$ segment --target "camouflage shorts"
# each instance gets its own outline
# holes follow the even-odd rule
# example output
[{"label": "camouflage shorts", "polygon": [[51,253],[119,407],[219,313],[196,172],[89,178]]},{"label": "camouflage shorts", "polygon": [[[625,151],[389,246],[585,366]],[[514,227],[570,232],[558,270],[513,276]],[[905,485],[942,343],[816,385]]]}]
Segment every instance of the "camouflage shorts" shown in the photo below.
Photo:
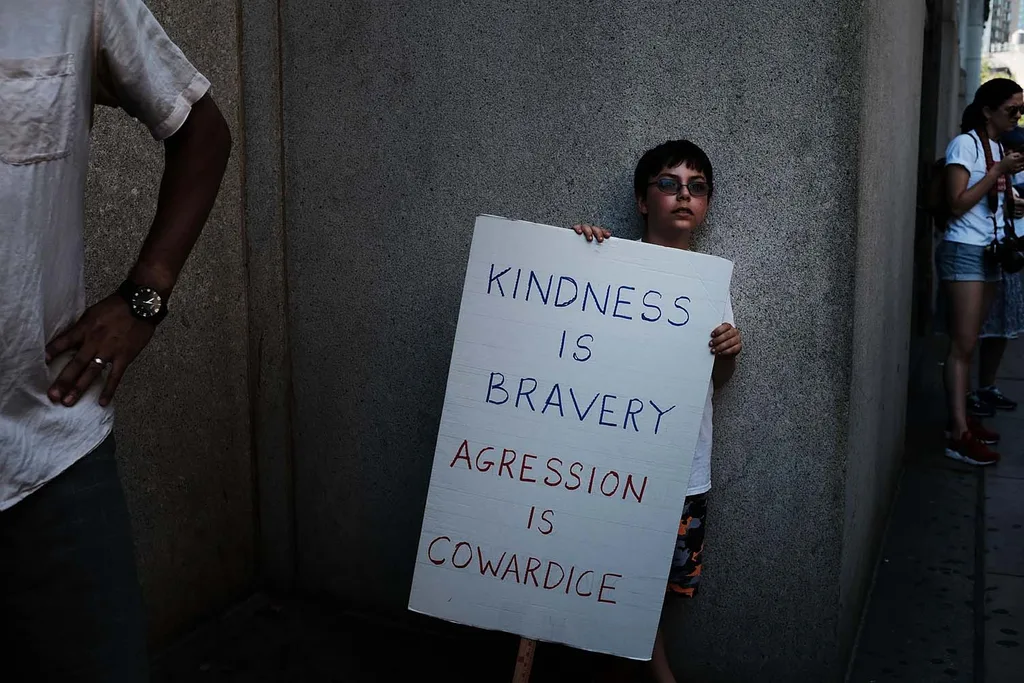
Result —
[{"label": "camouflage shorts", "polygon": [[667,588],[667,593],[684,597],[694,597],[699,585],[702,568],[702,557],[706,524],[707,502],[707,493],[686,497],[681,517]]}]

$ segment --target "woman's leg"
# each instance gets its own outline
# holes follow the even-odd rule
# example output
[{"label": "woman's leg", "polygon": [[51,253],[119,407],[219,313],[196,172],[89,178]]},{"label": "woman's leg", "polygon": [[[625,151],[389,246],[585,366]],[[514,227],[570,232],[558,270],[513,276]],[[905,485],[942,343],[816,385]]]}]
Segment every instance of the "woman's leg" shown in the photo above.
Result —
[{"label": "woman's leg", "polygon": [[987,311],[986,304],[991,302],[995,286],[979,281],[947,281],[942,283],[947,297],[948,307],[948,327],[950,338],[950,345],[945,364],[944,378],[949,415],[949,426],[952,437],[957,440],[967,431],[966,398],[970,383],[970,364]]},{"label": "woman's leg", "polygon": [[1007,345],[1008,340],[1003,337],[986,337],[981,339],[980,348],[979,379],[979,387],[983,389],[995,386],[998,370]]}]

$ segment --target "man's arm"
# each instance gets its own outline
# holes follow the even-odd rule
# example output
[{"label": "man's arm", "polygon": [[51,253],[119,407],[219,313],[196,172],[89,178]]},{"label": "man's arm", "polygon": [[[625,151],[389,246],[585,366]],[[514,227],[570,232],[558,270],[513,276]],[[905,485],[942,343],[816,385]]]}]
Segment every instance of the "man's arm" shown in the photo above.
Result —
[{"label": "man's arm", "polygon": [[[211,97],[207,95],[196,102],[184,124],[165,141],[165,166],[159,192],[156,214],[130,278],[137,284],[154,288],[165,301],[174,288],[183,266],[199,236],[213,206],[225,171],[232,143],[228,125]],[[119,294],[113,294],[89,308],[78,322],[51,342],[46,349],[48,361],[70,349],[77,349],[75,354],[48,392],[50,400],[73,406],[108,365],[110,369],[100,400],[101,405],[108,405],[127,367],[147,345],[155,330],[154,324],[132,317],[128,304]]]},{"label": "man's arm", "polygon": [[177,132],[165,141],[165,164],[154,221],[142,247],[138,261],[129,276],[137,284],[151,287],[166,299],[174,288],[183,266],[200,234],[213,207],[226,167],[232,144],[230,130],[218,107],[208,94],[195,103],[187,120]]}]

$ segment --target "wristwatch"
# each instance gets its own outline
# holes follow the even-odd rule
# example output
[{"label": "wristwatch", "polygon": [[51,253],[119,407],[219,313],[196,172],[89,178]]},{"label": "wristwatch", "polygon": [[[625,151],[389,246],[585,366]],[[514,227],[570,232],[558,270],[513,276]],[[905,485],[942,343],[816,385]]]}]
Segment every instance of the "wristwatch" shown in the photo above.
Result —
[{"label": "wristwatch", "polygon": [[152,288],[136,284],[129,279],[124,282],[118,289],[118,293],[129,305],[132,315],[138,319],[157,324],[167,316],[167,308],[165,300]]}]

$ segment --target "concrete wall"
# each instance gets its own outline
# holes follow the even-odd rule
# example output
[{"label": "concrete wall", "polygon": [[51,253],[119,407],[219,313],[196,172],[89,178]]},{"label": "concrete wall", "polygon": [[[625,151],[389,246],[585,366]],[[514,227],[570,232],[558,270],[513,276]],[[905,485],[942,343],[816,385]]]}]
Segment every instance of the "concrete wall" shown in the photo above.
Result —
[{"label": "concrete wall", "polygon": [[921,117],[921,81],[926,10],[923,3],[873,0],[865,3],[862,24],[856,225],[855,286],[853,306],[850,412],[846,466],[845,518],[839,583],[840,645],[847,649],[852,642],[876,557],[876,543],[880,538],[902,464],[908,376],[919,153],[918,123]]},{"label": "concrete wall", "polygon": [[[254,575],[253,471],[251,461],[247,364],[248,345],[242,218],[241,146],[237,144],[218,203],[171,300],[171,313],[145,352],[129,370],[117,398],[118,458],[132,513],[141,575],[153,642],[157,647],[199,620],[223,608],[251,587]],[[125,276],[137,254],[154,213],[163,157],[162,149],[143,127],[120,112],[98,107],[87,196],[87,282],[91,302],[113,291]],[[236,144],[240,138],[239,70],[235,2],[229,0],[153,1],[148,3],[170,35],[213,84],[213,93],[235,133]]]},{"label": "concrete wall", "polygon": [[[712,681],[838,680],[849,648],[883,508],[890,495],[902,417],[899,382],[906,297],[894,296],[905,278],[882,284],[882,266],[910,268],[898,222],[912,212],[917,116],[890,130],[868,134],[867,123],[891,122],[914,104],[920,73],[921,10],[913,2],[763,3],[701,0],[673,5],[611,2],[474,1],[451,11],[436,3],[348,1],[282,4],[286,262],[293,379],[297,572],[300,587],[380,610],[402,611],[406,603],[474,215],[486,212],[562,225],[590,219],[629,237],[637,233],[629,181],[640,152],[670,137],[690,137],[706,148],[717,167],[718,190],[701,247],[736,261],[735,310],[748,344],[737,377],[719,399],[706,583],[701,597],[682,614],[670,609],[671,649],[681,672]],[[893,75],[881,68],[885,54],[897,61]]]}]

